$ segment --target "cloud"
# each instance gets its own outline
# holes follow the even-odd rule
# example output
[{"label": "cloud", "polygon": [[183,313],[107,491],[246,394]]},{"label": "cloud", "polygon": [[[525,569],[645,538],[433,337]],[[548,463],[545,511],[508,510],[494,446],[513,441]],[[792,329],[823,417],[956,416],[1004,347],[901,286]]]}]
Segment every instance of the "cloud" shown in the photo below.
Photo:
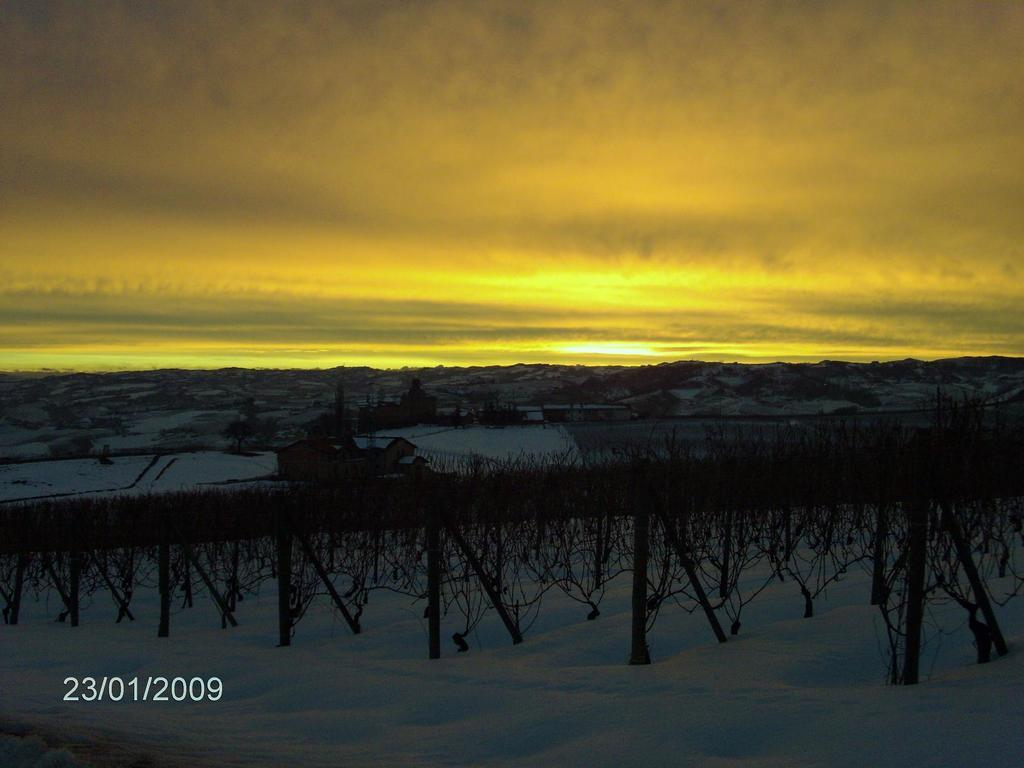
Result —
[{"label": "cloud", "polygon": [[[9,327],[31,328],[49,349],[134,343],[147,332],[164,341],[177,336],[160,323],[113,324],[111,306],[149,318],[155,306],[189,306],[198,295],[220,296],[227,315],[217,322],[214,303],[177,324],[210,343],[244,338],[254,351],[279,341],[257,305],[242,313],[238,292],[271,296],[290,343],[336,335],[395,344],[415,338],[416,359],[448,359],[455,324],[468,350],[478,337],[493,339],[481,353],[501,357],[499,330],[521,323],[506,352],[556,359],[548,344],[553,337],[693,343],[761,355],[944,354],[961,349],[1024,353],[1024,333],[1001,312],[1024,297],[1011,276],[1023,265],[1024,82],[1015,74],[1024,55],[1024,9],[1014,4],[769,3],[478,3],[438,2],[85,4],[8,2],[0,10],[0,134],[0,275],[24,295],[4,314]],[[348,316],[325,323],[307,310],[327,298],[349,303]],[[417,324],[400,327],[353,301],[407,309]],[[58,326],[45,320],[67,310],[67,288],[92,297]]]}]

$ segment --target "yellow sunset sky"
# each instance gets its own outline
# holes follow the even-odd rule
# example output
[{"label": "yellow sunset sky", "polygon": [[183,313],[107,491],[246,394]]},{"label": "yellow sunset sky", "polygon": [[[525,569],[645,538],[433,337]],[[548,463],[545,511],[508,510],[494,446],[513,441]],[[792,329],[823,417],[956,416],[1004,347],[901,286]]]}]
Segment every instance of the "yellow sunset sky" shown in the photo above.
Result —
[{"label": "yellow sunset sky", "polygon": [[1024,3],[489,2],[41,2],[0,1],[0,369],[482,364],[524,362],[637,364],[685,358],[758,361],[1024,355]]}]

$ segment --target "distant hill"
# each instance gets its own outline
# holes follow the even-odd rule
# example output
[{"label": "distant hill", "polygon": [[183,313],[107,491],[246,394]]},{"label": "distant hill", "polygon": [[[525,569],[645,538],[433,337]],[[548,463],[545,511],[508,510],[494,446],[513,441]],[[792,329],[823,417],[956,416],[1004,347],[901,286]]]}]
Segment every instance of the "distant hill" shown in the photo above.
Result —
[{"label": "distant hill", "polygon": [[54,445],[90,438],[95,446],[121,450],[218,445],[223,427],[253,400],[252,408],[269,424],[265,441],[287,438],[333,404],[336,383],[341,382],[350,408],[373,398],[398,396],[415,376],[444,405],[473,407],[491,400],[520,403],[612,402],[629,404],[638,412],[649,417],[863,413],[925,409],[938,388],[951,395],[983,396],[994,400],[1024,402],[1024,358],[966,357],[926,362],[911,359],[868,364],[842,362],[749,364],[684,361],[637,367],[528,365],[381,370],[359,367],[312,370],[223,369],[38,375],[0,374],[0,457],[47,455]]}]

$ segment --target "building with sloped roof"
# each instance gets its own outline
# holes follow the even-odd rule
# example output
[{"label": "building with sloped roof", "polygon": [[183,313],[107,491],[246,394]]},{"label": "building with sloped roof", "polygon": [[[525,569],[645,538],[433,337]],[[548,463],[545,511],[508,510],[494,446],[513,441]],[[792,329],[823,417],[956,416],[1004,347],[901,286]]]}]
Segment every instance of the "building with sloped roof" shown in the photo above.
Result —
[{"label": "building with sloped roof", "polygon": [[338,438],[305,438],[294,442],[276,451],[279,477],[286,480],[324,481],[331,482],[367,475],[377,476],[397,474],[407,474],[413,471],[421,471],[426,459],[419,462],[402,460],[416,458],[416,445],[401,437],[361,437]]}]

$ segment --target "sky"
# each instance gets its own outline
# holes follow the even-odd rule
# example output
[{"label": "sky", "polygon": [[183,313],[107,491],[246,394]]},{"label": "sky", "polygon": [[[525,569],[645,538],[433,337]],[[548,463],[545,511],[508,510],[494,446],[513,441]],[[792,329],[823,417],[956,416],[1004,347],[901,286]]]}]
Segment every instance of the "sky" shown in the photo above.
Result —
[{"label": "sky", "polygon": [[1024,3],[732,2],[448,2],[444,0],[344,2],[50,2],[2,0],[0,12],[0,369],[83,369],[476,365],[518,362],[636,364],[676,360],[858,360],[1024,353]]}]

